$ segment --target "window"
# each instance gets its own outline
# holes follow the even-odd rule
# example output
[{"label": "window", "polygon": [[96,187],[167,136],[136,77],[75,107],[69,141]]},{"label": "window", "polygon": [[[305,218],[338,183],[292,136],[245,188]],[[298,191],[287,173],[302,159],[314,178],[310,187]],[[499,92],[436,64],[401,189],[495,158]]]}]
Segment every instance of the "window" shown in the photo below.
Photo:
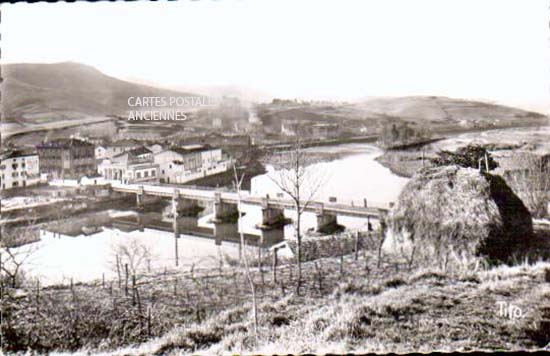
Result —
[{"label": "window", "polygon": [[137,172],[136,174],[136,178],[141,178],[141,172]]},{"label": "window", "polygon": [[145,170],[144,175],[145,178],[149,176],[149,172],[147,170],[146,172]]},{"label": "window", "polygon": [[156,176],[156,172],[154,169],[151,173],[151,176],[155,177]]},{"label": "window", "polygon": [[12,185],[12,187],[17,187],[18,186],[18,182],[13,182]]}]

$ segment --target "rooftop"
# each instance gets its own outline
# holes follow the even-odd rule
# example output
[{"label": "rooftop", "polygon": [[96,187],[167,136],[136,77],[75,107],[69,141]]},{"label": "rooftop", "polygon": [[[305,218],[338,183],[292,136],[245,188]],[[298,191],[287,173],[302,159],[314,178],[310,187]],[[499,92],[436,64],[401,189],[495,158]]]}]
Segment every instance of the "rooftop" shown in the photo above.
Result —
[{"label": "rooftop", "polygon": [[215,149],[217,149],[208,145],[187,145],[185,146],[173,146],[166,150],[169,150],[178,153],[182,155],[188,154],[190,153],[206,151]]},{"label": "rooftop", "polygon": [[58,139],[47,142],[40,143],[40,144],[36,146],[36,147],[40,149],[49,148],[59,148],[82,147],[94,147],[94,145],[88,142],[72,138],[67,139],[65,138],[61,138],[63,139]]},{"label": "rooftop", "polygon": [[34,150],[28,149],[9,149],[11,150],[2,151],[0,154],[0,159],[3,160],[13,158],[30,156],[37,155],[37,154]]},{"label": "rooftop", "polygon": [[152,153],[152,151],[144,146],[141,146],[131,150],[127,151],[130,155],[137,156],[148,154]]},{"label": "rooftop", "polygon": [[138,146],[142,144],[139,141],[131,139],[125,139],[117,141],[111,143],[105,146],[118,147],[129,147]]}]

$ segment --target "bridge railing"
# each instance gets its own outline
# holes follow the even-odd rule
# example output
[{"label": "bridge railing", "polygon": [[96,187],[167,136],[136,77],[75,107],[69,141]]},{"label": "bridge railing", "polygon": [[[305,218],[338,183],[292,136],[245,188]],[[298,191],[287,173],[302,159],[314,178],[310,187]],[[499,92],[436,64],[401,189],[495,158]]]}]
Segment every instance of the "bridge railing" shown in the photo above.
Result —
[{"label": "bridge railing", "polygon": [[236,192],[236,190],[231,188],[225,187],[217,187],[199,186],[195,185],[177,184],[160,183],[156,183],[154,184],[149,184],[147,185],[152,185],[164,187],[177,188],[185,189],[200,190],[216,191],[223,192]]}]

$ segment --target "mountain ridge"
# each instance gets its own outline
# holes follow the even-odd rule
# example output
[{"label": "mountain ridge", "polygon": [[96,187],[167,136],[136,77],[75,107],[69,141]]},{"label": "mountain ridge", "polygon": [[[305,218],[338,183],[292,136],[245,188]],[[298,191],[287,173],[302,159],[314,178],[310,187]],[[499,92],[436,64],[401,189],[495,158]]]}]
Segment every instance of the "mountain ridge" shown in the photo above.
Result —
[{"label": "mountain ridge", "polygon": [[2,65],[2,113],[4,118],[18,120],[33,123],[55,119],[103,115],[123,115],[128,109],[128,97],[163,96],[201,96],[201,95],[128,82],[107,75],[91,66],[74,62],[60,62],[51,64],[19,63]]}]

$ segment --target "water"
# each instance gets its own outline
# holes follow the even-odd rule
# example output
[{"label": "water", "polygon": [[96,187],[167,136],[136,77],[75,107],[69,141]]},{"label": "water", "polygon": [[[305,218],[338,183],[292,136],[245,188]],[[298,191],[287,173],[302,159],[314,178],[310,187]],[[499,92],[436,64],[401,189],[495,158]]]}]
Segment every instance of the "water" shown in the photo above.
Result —
[{"label": "water", "polygon": [[[336,203],[363,206],[365,198],[368,206],[388,208],[390,202],[395,202],[403,186],[407,183],[408,179],[394,175],[390,170],[384,167],[374,159],[383,153],[374,146],[363,144],[349,144],[337,146],[312,148],[307,150],[316,153],[337,153],[346,155],[342,159],[314,164],[306,168],[311,172],[309,176],[314,177],[311,181],[305,183],[306,196],[318,182],[317,176],[322,176],[322,185],[316,193],[313,200],[328,203],[330,197],[336,198]],[[285,195],[275,182],[280,182],[280,173],[271,167],[267,167],[268,173],[253,178],[251,190],[254,195],[276,197],[278,192]],[[364,218],[338,217],[338,223],[352,229],[364,228],[367,222]],[[304,213],[302,220],[302,233],[316,227],[316,219],[314,213]],[[243,226],[250,226],[252,221],[262,218],[260,209],[249,209],[249,215],[245,216]],[[293,226],[289,225],[285,229],[285,238],[293,238],[295,234]],[[286,210],[285,216],[295,218],[295,212]]]},{"label": "water", "polygon": [[[130,270],[135,269],[140,271],[153,270],[158,271],[175,266],[175,246],[173,233],[146,228],[142,231],[137,230],[126,232],[115,229],[104,228],[102,232],[87,236],[71,237],[62,235],[58,237],[51,232],[41,231],[41,241],[21,247],[22,251],[31,252],[30,256],[25,264],[25,271],[35,277],[39,278],[43,284],[58,283],[67,283],[72,279],[76,281],[87,281],[101,279],[103,275],[108,279],[117,277],[117,256],[118,254],[122,265],[128,262]],[[221,246],[209,239],[187,235],[182,235],[178,241],[179,266],[183,269],[188,270],[193,266],[197,268],[213,267],[218,266],[220,259],[238,259],[239,249],[237,244],[223,242]]]},{"label": "water", "polygon": [[[43,284],[66,282],[72,278],[75,282],[100,279],[104,273],[106,278],[116,278],[116,254],[123,255],[122,251],[129,251],[139,269],[145,270],[150,269],[155,270],[174,267],[175,263],[174,258],[175,240],[172,232],[146,228],[142,231],[125,232],[114,228],[104,228],[102,232],[87,236],[71,237],[67,236],[55,237],[49,232],[41,231],[41,241],[21,247],[19,252],[27,252],[31,255],[24,267],[26,274],[40,278]],[[344,157],[333,161],[314,164],[307,169],[323,178],[323,184],[315,196],[315,200],[328,202],[330,197],[336,197],[338,203],[351,204],[362,206],[365,197],[369,206],[387,207],[390,202],[395,201],[402,187],[406,184],[407,180],[393,174],[374,160],[381,152],[373,146],[362,144],[352,144],[332,147],[313,148],[308,150],[318,153],[339,153]],[[215,239],[188,235],[183,235],[178,241],[179,268],[188,270],[193,264],[197,267],[211,267],[218,266],[220,257],[234,259],[238,258],[239,248],[237,243],[225,241],[220,245],[216,245]],[[270,178],[278,175],[270,166],[268,173],[253,178],[251,192],[261,197],[269,194],[274,197],[281,191]],[[246,215],[241,220],[242,231],[248,234],[260,235],[260,231],[255,226],[261,219],[261,207],[244,205],[243,209]],[[338,223],[352,229],[365,227],[366,219],[346,217],[338,217]],[[315,227],[316,219],[314,213],[304,213],[302,217],[302,227],[304,232]],[[212,216],[202,216],[197,223],[198,227],[213,228],[209,220]],[[286,225],[284,233],[284,238],[294,238],[295,234],[293,225]],[[294,211],[285,211],[285,216],[295,218]]]}]

